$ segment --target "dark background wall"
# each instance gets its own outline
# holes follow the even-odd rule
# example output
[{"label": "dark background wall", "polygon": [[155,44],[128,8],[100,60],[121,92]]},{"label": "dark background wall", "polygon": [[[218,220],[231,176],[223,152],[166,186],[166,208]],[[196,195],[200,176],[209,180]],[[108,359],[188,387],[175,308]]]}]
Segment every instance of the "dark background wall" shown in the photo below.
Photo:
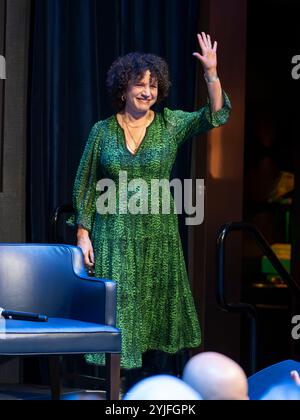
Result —
[{"label": "dark background wall", "polygon": [[[0,156],[1,168],[3,165],[3,146],[4,138],[3,140],[4,132],[4,92],[5,94],[4,85],[4,80],[0,78],[0,136]],[[0,3],[0,55],[4,57],[5,61],[5,41],[6,19],[6,2],[3,0]],[[3,188],[2,181],[3,175],[1,169],[0,176],[1,192]],[[3,64],[3,57],[2,59],[2,66]],[[2,73],[1,76],[5,76]],[[5,66],[6,68],[6,61]]]},{"label": "dark background wall", "polygon": [[25,186],[26,164],[27,97],[28,65],[30,22],[30,0],[17,0],[7,1],[1,0],[0,5],[0,18],[2,22],[0,30],[0,47],[6,59],[7,80],[0,82],[0,204],[0,240],[4,242],[18,242],[25,241],[25,200],[26,190]]},{"label": "dark background wall", "polygon": [[[220,0],[202,2],[199,25],[219,40],[219,73],[225,90],[229,91],[233,109],[232,115],[228,124],[216,130],[211,131],[198,142],[194,143],[193,163],[194,173],[197,178],[204,178],[206,187],[205,220],[204,224],[193,229],[191,233],[193,242],[191,247],[193,254],[192,277],[194,281],[194,291],[201,315],[204,336],[203,349],[208,350],[216,349],[239,361],[240,355],[240,319],[238,315],[230,315],[223,312],[217,307],[215,294],[216,286],[216,241],[218,229],[227,222],[243,220],[243,171],[245,100],[247,10],[247,2],[231,0],[225,2]],[[229,242],[227,252],[227,263],[226,274],[227,282],[226,293],[229,301],[240,301],[242,256],[241,253],[241,243],[242,239],[240,235],[234,235]],[[199,75],[199,83],[202,88],[198,89],[198,101],[203,103],[205,92],[203,85],[203,77],[200,70]]]},{"label": "dark background wall", "polygon": [[[292,58],[300,53],[300,28],[298,22],[300,11],[300,2],[295,0],[265,0],[259,3],[248,1],[247,79],[245,145],[245,168],[244,219],[257,225],[271,245],[277,243],[292,244],[292,275],[299,282],[299,174],[299,112],[300,80],[292,79]],[[258,368],[286,359],[295,344],[291,338],[291,321],[293,314],[290,308],[290,298],[288,289],[274,276],[274,284],[268,281],[262,270],[262,253],[249,236],[245,237],[243,256],[243,298],[255,303],[258,308],[259,323],[258,346]],[[282,172],[289,173],[294,177],[295,187],[288,195],[275,202],[270,202],[274,192],[278,186]],[[245,329],[245,339],[247,336],[247,329]]]},{"label": "dark background wall", "polygon": [[[28,67],[30,23],[30,14],[31,0],[0,0],[0,54],[6,57],[6,66],[7,80],[0,80],[0,242],[26,242],[26,221],[25,217],[26,195],[26,163],[27,97]],[[1,360],[1,375],[0,380],[9,383],[19,379],[19,364],[18,360]]]}]

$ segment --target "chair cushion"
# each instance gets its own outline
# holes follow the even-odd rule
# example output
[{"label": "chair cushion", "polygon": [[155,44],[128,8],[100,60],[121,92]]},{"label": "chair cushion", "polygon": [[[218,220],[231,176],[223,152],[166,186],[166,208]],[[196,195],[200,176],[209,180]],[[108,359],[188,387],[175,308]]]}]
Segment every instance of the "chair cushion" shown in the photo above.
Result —
[{"label": "chair cushion", "polygon": [[8,320],[0,320],[0,333],[15,334],[21,333],[24,334],[32,334],[71,333],[83,333],[112,332],[119,331],[115,328],[104,325],[85,322],[80,321],[71,319],[59,318],[49,318],[48,322],[35,322],[15,320],[12,319]]},{"label": "chair cushion", "polygon": [[105,325],[89,323],[76,320],[60,318],[49,318],[48,322],[44,323],[14,320],[0,320],[0,354],[5,355],[11,354],[18,355],[51,354],[75,354],[104,352],[119,353],[121,348],[121,336],[120,331],[116,328]]}]

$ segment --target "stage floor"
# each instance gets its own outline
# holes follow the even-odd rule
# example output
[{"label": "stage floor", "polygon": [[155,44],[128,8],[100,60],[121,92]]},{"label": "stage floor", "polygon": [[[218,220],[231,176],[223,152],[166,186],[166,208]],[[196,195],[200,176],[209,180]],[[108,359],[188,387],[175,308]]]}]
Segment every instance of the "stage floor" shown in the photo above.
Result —
[{"label": "stage floor", "polygon": [[[0,400],[51,400],[49,388],[39,386],[23,385],[0,385]],[[62,400],[105,400],[105,391],[93,391],[73,389],[64,389],[62,393]]]}]

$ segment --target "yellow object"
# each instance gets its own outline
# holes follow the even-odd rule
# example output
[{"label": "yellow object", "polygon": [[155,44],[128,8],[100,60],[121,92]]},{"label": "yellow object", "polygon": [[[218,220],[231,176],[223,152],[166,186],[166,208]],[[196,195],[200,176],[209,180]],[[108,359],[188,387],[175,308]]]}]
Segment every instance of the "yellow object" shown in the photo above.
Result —
[{"label": "yellow object", "polygon": [[278,243],[280,244],[273,244],[271,247],[272,249],[279,259],[291,260],[291,250],[292,252],[291,244],[282,244]]},{"label": "yellow object", "polygon": [[[273,244],[271,247],[274,252],[288,273],[292,272],[291,271],[291,255],[292,249],[291,244],[283,244],[279,243],[277,244]],[[267,257],[264,256],[261,262],[262,272],[270,276],[278,275],[277,271]]]},{"label": "yellow object", "polygon": [[270,194],[269,201],[270,202],[278,201],[288,193],[293,191],[295,187],[295,178],[293,173],[281,171],[279,176],[277,179],[273,189]]}]

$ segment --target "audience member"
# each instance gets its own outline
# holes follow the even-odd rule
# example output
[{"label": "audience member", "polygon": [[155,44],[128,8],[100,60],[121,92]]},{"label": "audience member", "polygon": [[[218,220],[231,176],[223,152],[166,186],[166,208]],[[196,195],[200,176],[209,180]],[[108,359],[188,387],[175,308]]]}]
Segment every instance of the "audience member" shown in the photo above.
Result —
[{"label": "audience member", "polygon": [[221,354],[212,352],[204,352],[195,356],[189,361],[184,369],[183,376],[183,380],[200,394],[204,400],[248,400],[248,384],[246,375],[242,368],[235,362],[231,359]]},{"label": "audience member", "polygon": [[[183,380],[177,378],[169,375],[157,375],[143,380],[131,388],[125,396],[124,400],[235,400],[249,400],[248,380],[244,371],[236,362],[226,356],[219,353],[211,352],[204,352],[192,357],[183,370]],[[300,400],[300,377],[297,370],[292,370],[289,375],[294,382],[288,382],[284,378],[282,383],[277,383],[264,393],[262,392],[258,399],[267,400]]]},{"label": "audience member", "polygon": [[169,375],[157,375],[145,379],[141,381],[132,387],[127,393],[124,398],[124,400],[202,400],[202,397],[192,388],[187,384],[180,379]]}]

